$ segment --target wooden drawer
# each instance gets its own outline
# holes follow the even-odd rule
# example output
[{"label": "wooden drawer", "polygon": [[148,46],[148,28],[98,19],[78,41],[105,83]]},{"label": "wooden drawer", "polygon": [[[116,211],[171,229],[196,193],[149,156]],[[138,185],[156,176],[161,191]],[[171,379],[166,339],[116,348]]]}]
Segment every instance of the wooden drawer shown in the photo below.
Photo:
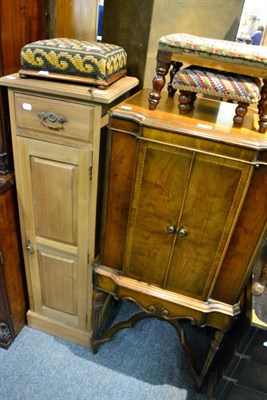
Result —
[{"label": "wooden drawer", "polygon": [[[16,134],[21,135],[28,136],[25,132],[25,130],[30,131],[39,132],[55,136],[87,142],[91,142],[92,138],[94,114],[94,106],[79,104],[74,102],[62,101],[44,97],[32,96],[16,93],[15,96],[15,102],[16,122],[18,130]],[[32,133],[29,136],[32,136]]]}]

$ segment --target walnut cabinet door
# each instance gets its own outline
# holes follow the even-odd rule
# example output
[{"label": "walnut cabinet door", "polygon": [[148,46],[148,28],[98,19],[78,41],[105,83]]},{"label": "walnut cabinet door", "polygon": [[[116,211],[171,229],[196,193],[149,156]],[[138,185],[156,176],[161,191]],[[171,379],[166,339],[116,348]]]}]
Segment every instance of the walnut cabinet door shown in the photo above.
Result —
[{"label": "walnut cabinet door", "polygon": [[165,144],[140,140],[139,151],[130,210],[123,270],[126,276],[152,284],[168,290],[203,300],[208,298],[217,276],[247,190],[252,169],[251,165],[241,161],[207,153]]},{"label": "walnut cabinet door", "polygon": [[25,229],[24,246],[29,285],[31,309],[35,312],[44,316],[77,328],[85,329],[87,313],[87,297],[88,273],[87,269],[88,247],[88,210],[90,186],[89,173],[91,162],[91,151],[78,149],[21,137],[17,137],[17,155],[18,187],[20,211]]}]

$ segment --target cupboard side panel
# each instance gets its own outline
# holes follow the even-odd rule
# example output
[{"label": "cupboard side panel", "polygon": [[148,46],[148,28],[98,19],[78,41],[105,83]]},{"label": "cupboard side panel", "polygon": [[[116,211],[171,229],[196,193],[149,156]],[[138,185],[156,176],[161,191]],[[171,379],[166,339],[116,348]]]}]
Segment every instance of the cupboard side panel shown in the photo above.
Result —
[{"label": "cupboard side panel", "polygon": [[266,232],[267,210],[267,166],[260,166],[260,168],[254,170],[254,174],[237,223],[235,231],[233,235],[226,255],[211,296],[214,299],[231,304],[237,303],[244,289],[245,285],[251,274],[253,256],[257,254],[257,250],[263,240],[263,236],[262,232]]},{"label": "cupboard side panel", "polygon": [[110,133],[109,164],[105,179],[106,191],[104,210],[104,229],[101,250],[101,262],[109,267],[121,270],[123,262],[125,242],[127,228],[129,208],[131,196],[133,177],[135,168],[137,149],[137,141],[135,137],[129,134],[114,132]]}]

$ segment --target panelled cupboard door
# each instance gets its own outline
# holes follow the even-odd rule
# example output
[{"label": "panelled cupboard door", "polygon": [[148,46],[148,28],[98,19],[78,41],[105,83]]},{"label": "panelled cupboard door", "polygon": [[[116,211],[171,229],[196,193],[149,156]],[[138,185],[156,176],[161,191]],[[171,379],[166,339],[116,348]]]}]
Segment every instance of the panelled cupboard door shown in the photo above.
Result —
[{"label": "panelled cupboard door", "polygon": [[131,204],[123,271],[126,276],[152,284],[168,290],[203,300],[207,299],[221,264],[247,190],[252,169],[251,165],[238,160],[226,158],[188,149],[171,146],[166,144],[140,140],[136,173]]},{"label": "panelled cupboard door", "polygon": [[25,242],[31,286],[32,306],[33,311],[42,315],[81,329],[86,328],[87,302],[87,294],[88,220],[90,183],[89,178],[89,170],[91,163],[91,151],[78,149],[21,137],[17,137],[17,143],[18,155],[16,168],[19,168],[18,191],[20,195],[20,206],[24,220],[25,234]]}]

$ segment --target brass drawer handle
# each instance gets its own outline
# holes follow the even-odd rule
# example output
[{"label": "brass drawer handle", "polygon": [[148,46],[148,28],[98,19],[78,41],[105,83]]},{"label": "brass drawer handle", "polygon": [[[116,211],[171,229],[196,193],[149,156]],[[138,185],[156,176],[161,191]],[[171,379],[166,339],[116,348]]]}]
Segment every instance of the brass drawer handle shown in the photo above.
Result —
[{"label": "brass drawer handle", "polygon": [[48,128],[54,130],[59,130],[63,128],[63,123],[67,122],[68,120],[66,117],[58,115],[52,112],[46,113],[48,112],[41,112],[37,114],[40,119],[41,119],[41,123]]}]

